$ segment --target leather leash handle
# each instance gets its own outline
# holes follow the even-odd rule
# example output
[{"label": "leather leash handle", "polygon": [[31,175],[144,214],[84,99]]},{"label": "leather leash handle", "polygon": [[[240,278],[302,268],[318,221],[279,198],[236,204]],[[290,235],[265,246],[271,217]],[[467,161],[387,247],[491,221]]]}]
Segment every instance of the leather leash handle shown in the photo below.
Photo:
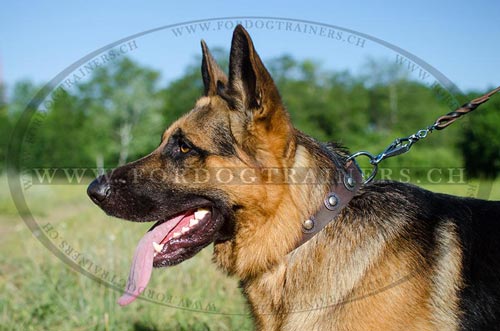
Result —
[{"label": "leather leash handle", "polygon": [[438,118],[433,126],[434,129],[438,130],[442,130],[450,125],[462,116],[476,109],[480,105],[489,100],[491,96],[500,91],[500,87],[497,88],[489,92],[488,93],[470,101],[459,108],[449,113]]}]

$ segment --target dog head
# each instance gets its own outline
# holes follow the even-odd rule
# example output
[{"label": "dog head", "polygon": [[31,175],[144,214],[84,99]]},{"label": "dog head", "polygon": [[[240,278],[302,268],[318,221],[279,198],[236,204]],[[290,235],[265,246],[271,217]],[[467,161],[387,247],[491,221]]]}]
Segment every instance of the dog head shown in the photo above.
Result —
[{"label": "dog head", "polygon": [[[167,266],[179,263],[192,256],[210,243],[215,242],[216,261],[229,272],[244,275],[254,274],[267,267],[281,255],[286,254],[297,241],[301,230],[296,216],[280,206],[290,201],[290,187],[286,184],[287,170],[297,162],[297,134],[282,103],[278,90],[256,51],[249,35],[241,25],[234,30],[230,53],[229,78],[219,67],[202,40],[202,75],[205,93],[196,103],[194,108],[174,123],[164,132],[160,145],[150,154],[134,162],[125,165],[95,180],[88,188],[90,198],[109,215],[137,222],[153,221],[157,222],[140,243],[135,257],[152,259],[154,266]],[[261,252],[264,235],[275,247]],[[281,212],[280,223],[276,221],[276,212]]]}]

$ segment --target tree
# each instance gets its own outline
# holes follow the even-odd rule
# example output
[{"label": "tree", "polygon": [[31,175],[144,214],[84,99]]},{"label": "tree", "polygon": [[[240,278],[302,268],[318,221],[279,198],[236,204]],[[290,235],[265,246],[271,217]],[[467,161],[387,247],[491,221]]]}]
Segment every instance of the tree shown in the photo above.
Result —
[{"label": "tree", "polygon": [[11,120],[16,121],[19,117],[25,110],[29,102],[36,96],[37,92],[41,89],[42,85],[36,84],[31,81],[27,80],[22,80],[14,84],[11,95],[12,95],[8,101],[8,115]]},{"label": "tree", "polygon": [[[159,72],[143,66],[127,58],[97,68],[87,81],[82,82],[69,91],[61,91],[55,96],[37,133],[29,154],[33,156],[26,166],[114,166],[141,157],[155,148],[164,129],[181,116],[191,109],[203,90],[200,72],[200,57],[196,57],[181,76],[159,89]],[[320,63],[309,60],[298,60],[287,54],[278,58],[265,61],[278,87],[295,126],[321,141],[336,141],[349,147],[352,151],[365,150],[375,153],[379,152],[395,138],[407,136],[429,125],[440,115],[450,111],[444,103],[438,100],[432,89],[417,81],[410,80],[389,62],[369,61],[360,74],[355,75],[347,71],[335,72],[325,70]],[[498,173],[499,138],[494,126],[498,121],[499,97],[495,97],[470,118],[472,124],[464,132],[457,124],[446,130],[446,134],[435,133],[404,156],[386,160],[383,166],[402,167],[455,166],[461,164],[461,153],[470,174],[493,177]],[[15,85],[9,105],[0,104],[0,138],[5,140],[8,128],[22,112],[37,90],[34,84],[24,81]],[[223,68],[227,68],[227,51],[216,48],[213,52]],[[458,143],[459,149],[450,148]],[[0,148],[0,156],[6,153]]]},{"label": "tree", "polygon": [[86,141],[83,129],[85,124],[84,111],[76,107],[77,103],[77,97],[63,90],[59,90],[47,112],[43,122],[43,126],[39,130],[35,143],[31,148],[32,162],[32,167],[77,167],[89,164],[89,160],[86,154],[82,152],[85,148]]},{"label": "tree", "polygon": [[9,140],[11,127],[10,126],[10,122],[7,111],[7,104],[4,98],[4,86],[0,83],[0,172],[3,171],[5,162],[6,154],[7,144]]},{"label": "tree", "polygon": [[0,153],[3,161],[5,160],[8,144],[11,139],[11,135],[26,108],[30,102],[36,95],[37,91],[39,90],[39,86],[28,80],[23,80],[14,84],[9,100],[2,99],[5,97],[5,86],[2,86],[2,93],[1,91],[2,98],[0,108],[0,134],[2,141],[0,144]]},{"label": "tree", "polygon": [[105,67],[100,67],[95,70],[90,81],[79,85],[77,108],[84,110],[86,122],[84,130],[87,141],[86,146],[86,152],[94,157],[99,168],[105,164],[122,165],[132,158],[136,158],[149,152],[159,142],[151,139],[151,136],[160,136],[162,127],[160,110],[161,104],[157,88],[159,75],[157,71],[143,67],[126,57],[117,62]]}]

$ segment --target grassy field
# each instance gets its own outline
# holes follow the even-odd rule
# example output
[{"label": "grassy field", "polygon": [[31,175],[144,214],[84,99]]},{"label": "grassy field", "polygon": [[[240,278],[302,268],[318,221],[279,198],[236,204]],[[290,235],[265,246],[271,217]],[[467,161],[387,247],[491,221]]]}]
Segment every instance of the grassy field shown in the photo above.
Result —
[{"label": "grassy field", "polygon": [[[5,178],[1,178],[0,209],[0,330],[7,330],[187,330],[251,330],[251,324],[246,307],[235,280],[224,276],[211,262],[211,246],[192,259],[176,267],[154,270],[148,289],[154,290],[159,301],[153,302],[138,300],[123,309],[116,302],[122,292],[122,285],[115,289],[106,286],[76,271],[56,257],[50,250],[43,246],[18,215],[17,210],[11,201]],[[103,280],[126,279],[136,244],[151,225],[125,222],[105,216],[85,195],[86,185],[52,185],[48,186],[33,186],[26,191],[26,200],[36,220],[57,248],[72,259],[80,253],[79,261],[89,273]]]},{"label": "grassy field", "polygon": [[[235,279],[230,279],[217,270],[211,262],[211,246],[195,257],[178,266],[154,271],[148,288],[157,300],[149,301],[139,300],[124,308],[119,307],[115,302],[121,294],[121,286],[115,289],[78,272],[57,257],[37,239],[47,235],[58,252],[79,265],[90,275],[109,283],[116,284],[127,277],[130,264],[136,244],[150,225],[125,222],[107,217],[89,201],[85,193],[86,185],[65,185],[33,186],[26,191],[26,200],[37,223],[42,227],[39,231],[31,232],[21,218],[11,199],[5,176],[0,179],[0,330],[192,330],[251,330],[251,320]],[[426,185],[431,190],[465,196],[478,196],[500,201],[500,182],[490,183],[474,182],[462,185]]]}]

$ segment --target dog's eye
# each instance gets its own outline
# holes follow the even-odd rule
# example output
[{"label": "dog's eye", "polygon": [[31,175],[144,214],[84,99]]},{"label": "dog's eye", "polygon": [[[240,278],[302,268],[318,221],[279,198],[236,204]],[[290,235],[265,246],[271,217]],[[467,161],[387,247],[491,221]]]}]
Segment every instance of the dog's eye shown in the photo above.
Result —
[{"label": "dog's eye", "polygon": [[181,153],[185,154],[191,151],[191,147],[186,143],[182,141],[180,142],[179,143],[179,149],[181,152]]}]

